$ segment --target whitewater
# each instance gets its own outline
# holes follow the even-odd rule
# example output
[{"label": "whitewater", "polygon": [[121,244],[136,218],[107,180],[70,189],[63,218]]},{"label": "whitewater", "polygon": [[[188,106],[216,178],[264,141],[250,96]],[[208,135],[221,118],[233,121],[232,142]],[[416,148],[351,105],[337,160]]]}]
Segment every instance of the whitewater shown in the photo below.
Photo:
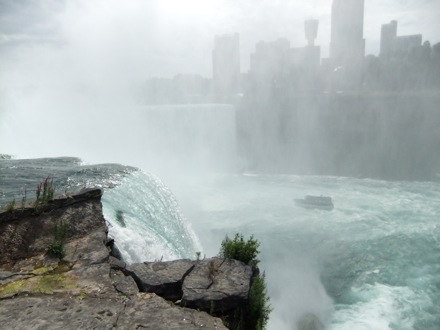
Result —
[{"label": "whitewater", "polygon": [[[184,258],[195,258],[197,252],[209,257],[217,254],[222,239],[239,231],[246,236],[253,235],[261,242],[261,269],[265,271],[272,308],[269,329],[308,329],[299,325],[304,318],[311,317],[324,328],[333,330],[350,329],[440,329],[440,239],[439,216],[440,184],[436,182],[390,182],[378,180],[319,176],[269,175],[254,173],[212,174],[201,180],[189,180],[170,189],[157,176],[132,167],[115,164],[84,164],[80,159],[63,157],[39,159],[0,159],[2,203],[22,193],[25,186],[29,193],[41,177],[52,176],[59,193],[96,185],[104,189],[103,211],[109,226],[109,234],[114,238],[125,259],[130,262]],[[332,196],[335,206],[332,211],[302,209],[294,205],[293,200],[308,194]]]},{"label": "whitewater", "polygon": [[[315,330],[317,325],[326,330],[434,330],[440,329],[440,186],[439,182],[386,181],[374,179],[324,176],[250,173],[238,155],[235,107],[228,105],[185,105],[141,107],[122,107],[118,105],[99,107],[83,106],[76,101],[66,106],[61,122],[58,106],[37,99],[17,97],[14,107],[3,113],[0,125],[0,152],[17,155],[11,159],[0,159],[0,205],[4,205],[13,198],[20,204],[24,189],[31,195],[38,183],[47,176],[52,177],[58,193],[78,190],[84,187],[100,187],[104,189],[102,201],[104,215],[108,223],[110,236],[114,238],[125,260],[132,262],[196,258],[197,251],[207,258],[218,254],[221,240],[238,232],[248,237],[253,234],[261,243],[260,268],[266,273],[267,287],[273,309],[269,322],[269,330]],[[303,198],[306,194],[331,196],[336,207],[331,211],[302,209],[294,205],[294,198]]]}]

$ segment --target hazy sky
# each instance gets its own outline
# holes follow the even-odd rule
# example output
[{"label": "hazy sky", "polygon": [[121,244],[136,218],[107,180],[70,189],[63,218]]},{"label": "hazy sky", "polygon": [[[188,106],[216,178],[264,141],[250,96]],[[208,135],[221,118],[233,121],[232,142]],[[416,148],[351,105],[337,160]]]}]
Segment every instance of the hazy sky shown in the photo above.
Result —
[{"label": "hazy sky", "polygon": [[[331,0],[144,0],[0,0],[0,76],[0,83],[5,84],[5,77],[21,70],[22,74],[7,81],[19,80],[25,76],[23,72],[33,73],[42,77],[53,72],[61,79],[74,73],[87,75],[90,80],[110,79],[116,76],[123,80],[138,79],[154,76],[171,77],[178,73],[195,73],[211,77],[211,57],[214,35],[236,32],[240,33],[242,71],[246,72],[249,67],[249,56],[255,47],[255,43],[261,40],[272,41],[281,37],[289,39],[292,47],[305,46],[303,20],[316,17],[320,21],[317,44],[321,46],[322,56],[327,56],[330,38],[330,24]],[[432,44],[440,42],[440,0],[365,0],[365,17],[364,32],[367,54],[378,54],[380,25],[394,19],[398,20],[398,35],[423,33],[423,40],[429,40]]]}]

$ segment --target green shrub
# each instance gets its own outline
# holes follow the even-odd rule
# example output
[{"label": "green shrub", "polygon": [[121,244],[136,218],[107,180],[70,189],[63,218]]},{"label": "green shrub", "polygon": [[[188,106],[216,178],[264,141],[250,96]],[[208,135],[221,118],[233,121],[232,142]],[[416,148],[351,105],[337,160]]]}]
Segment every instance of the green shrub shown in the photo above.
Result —
[{"label": "green shrub", "polygon": [[5,207],[6,211],[11,212],[14,210],[16,202],[14,198],[13,200],[8,203]]},{"label": "green shrub", "polygon": [[257,258],[259,251],[258,249],[260,245],[258,241],[254,239],[252,235],[250,237],[248,241],[244,241],[243,235],[237,233],[232,241],[227,237],[223,240],[221,244],[220,257],[233,259],[241,261],[248,265],[256,267],[260,261]]},{"label": "green shrub", "polygon": [[269,315],[272,310],[269,303],[270,300],[267,294],[265,279],[265,275],[264,273],[260,276],[255,277],[250,289],[249,300],[249,304],[247,307],[247,318],[246,323],[249,329],[256,329],[261,330],[266,328],[267,323],[269,319]]},{"label": "green shrub", "polygon": [[53,257],[60,258],[58,259],[63,259],[65,255],[64,243],[55,241],[54,241],[48,246],[47,250],[47,254]]},{"label": "green shrub", "polygon": [[47,250],[47,254],[54,257],[61,259],[63,259],[65,255],[65,253],[64,244],[67,237],[68,228],[68,224],[65,220],[60,220],[55,224],[54,231],[54,239],[52,243],[48,246]]},{"label": "green shrub", "polygon": [[241,330],[245,330],[249,329],[262,330],[266,328],[269,317],[271,311],[270,300],[267,294],[265,279],[265,274],[260,275],[257,266],[259,262],[257,258],[260,251],[258,250],[260,243],[251,235],[249,240],[245,241],[242,235],[237,233],[232,241],[227,237],[221,242],[220,257],[233,259],[241,261],[254,268],[254,275],[250,289],[248,304],[240,309],[239,314],[239,324],[231,325],[233,329]]}]

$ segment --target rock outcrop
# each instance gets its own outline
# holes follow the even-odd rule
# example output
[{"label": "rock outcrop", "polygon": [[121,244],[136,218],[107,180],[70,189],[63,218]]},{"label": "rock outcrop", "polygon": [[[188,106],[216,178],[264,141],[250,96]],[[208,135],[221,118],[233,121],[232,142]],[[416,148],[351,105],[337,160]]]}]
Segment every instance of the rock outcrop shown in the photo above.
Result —
[{"label": "rock outcrop", "polygon": [[203,260],[196,264],[194,269],[185,279],[183,283],[183,295],[180,303],[184,306],[212,312],[217,315],[221,315],[227,313],[232,313],[237,309],[246,304],[248,297],[253,274],[252,267],[244,265],[242,262],[236,260],[215,258]]},{"label": "rock outcrop", "polygon": [[[107,237],[107,227],[102,214],[101,192],[98,188],[84,191],[69,197],[58,198],[37,210],[31,207],[0,213],[0,324],[6,329],[86,329],[90,328],[107,329],[196,329],[203,327],[210,329],[227,329],[223,321],[233,323],[239,309],[246,304],[253,275],[252,268],[238,261],[216,258],[197,260],[180,260],[165,262],[150,262],[128,265],[114,256],[114,242]],[[54,239],[54,232],[60,223],[64,223],[67,233],[64,245],[65,256],[61,260],[50,256],[45,252]]]}]

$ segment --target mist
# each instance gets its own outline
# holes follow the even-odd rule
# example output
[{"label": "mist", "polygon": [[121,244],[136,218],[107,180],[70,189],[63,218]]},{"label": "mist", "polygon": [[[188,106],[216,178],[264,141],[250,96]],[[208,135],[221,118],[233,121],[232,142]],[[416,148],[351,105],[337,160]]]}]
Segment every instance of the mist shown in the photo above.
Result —
[{"label": "mist", "polygon": [[[440,170],[440,132],[440,80],[440,3],[435,0],[365,0],[362,37],[366,41],[360,59],[342,64],[331,61],[331,23],[332,1],[232,0],[83,1],[79,0],[49,1],[0,1],[0,154],[10,154],[22,158],[78,156],[86,163],[119,163],[134,166],[158,176],[176,195],[187,220],[200,227],[207,254],[215,254],[223,234],[205,229],[201,209],[222,211],[224,206],[220,198],[213,199],[209,205],[196,205],[210,198],[197,185],[211,185],[212,173],[316,175],[410,181],[438,181]],[[274,309],[270,325],[275,329],[296,329],[299,319],[311,312],[325,324],[332,312],[332,300],[320,281],[320,260],[313,254],[279,256],[267,273]],[[225,78],[216,78],[213,60],[217,36],[218,46],[225,40],[238,40],[238,69]],[[422,35],[420,45],[390,54],[381,53],[381,26],[397,20],[397,36]],[[312,43],[305,38],[304,20],[320,21]],[[229,72],[234,65],[228,56],[219,73]],[[280,282],[289,282],[293,283],[286,294]],[[314,47],[312,53],[302,53],[307,46]],[[283,266],[294,270],[283,274]],[[272,257],[265,255],[263,265]],[[317,62],[311,63],[318,51]],[[248,225],[249,233],[256,227]]]},{"label": "mist", "polygon": [[[342,174],[333,169],[341,167],[331,159],[317,168],[314,154],[333,148],[332,144],[313,149],[310,140],[324,140],[329,135],[334,139],[334,132],[326,132],[316,120],[310,123],[317,135],[300,135],[300,130],[311,132],[304,123],[321,111],[313,96],[304,103],[285,99],[297,98],[298,91],[285,84],[281,97],[270,95],[267,88],[257,90],[260,99],[252,101],[252,92],[246,89],[252,79],[251,54],[255,52],[257,42],[271,43],[284,37],[293,49],[307,44],[304,34],[304,20],[314,18],[320,22],[314,44],[319,46],[322,60],[329,56],[331,2],[327,1],[299,1],[288,3],[281,1],[191,1],[183,3],[178,1],[133,1],[128,4],[111,1],[66,1],[41,2],[35,1],[1,1],[0,42],[1,52],[0,91],[1,95],[0,114],[1,118],[0,145],[2,152],[28,157],[55,156],[73,154],[81,156],[86,162],[130,161],[126,151],[133,157],[143,144],[136,145],[146,136],[134,135],[123,108],[152,104],[146,95],[162,92],[147,87],[152,78],[175,82],[177,75],[183,75],[181,85],[188,85],[186,75],[194,75],[207,91],[196,103],[225,103],[234,105],[240,122],[232,123],[246,137],[238,136],[240,153],[237,167],[241,169],[336,174]],[[439,40],[440,24],[436,18],[440,6],[434,1],[415,1],[366,1],[364,19],[365,54],[378,54],[380,41],[380,26],[394,19],[399,21],[398,35],[421,33],[424,40],[430,40],[432,45]],[[241,78],[237,93],[246,94],[244,100],[219,100],[212,96],[212,54],[215,36],[239,33],[239,55]],[[176,91],[176,87],[162,97],[161,104],[192,103],[180,97],[175,97]],[[352,175],[381,176],[373,170],[365,169],[346,173]],[[320,79],[312,81],[308,89],[329,90]],[[335,121],[342,127],[339,132],[350,125],[346,119]],[[279,136],[281,131],[295,129],[295,134]],[[134,165],[143,166],[148,164],[136,160]],[[256,121],[267,122],[265,129]],[[285,114],[288,109],[297,107],[295,111]],[[248,159],[247,164],[242,161],[243,157]],[[322,70],[315,74],[324,75]]]}]

